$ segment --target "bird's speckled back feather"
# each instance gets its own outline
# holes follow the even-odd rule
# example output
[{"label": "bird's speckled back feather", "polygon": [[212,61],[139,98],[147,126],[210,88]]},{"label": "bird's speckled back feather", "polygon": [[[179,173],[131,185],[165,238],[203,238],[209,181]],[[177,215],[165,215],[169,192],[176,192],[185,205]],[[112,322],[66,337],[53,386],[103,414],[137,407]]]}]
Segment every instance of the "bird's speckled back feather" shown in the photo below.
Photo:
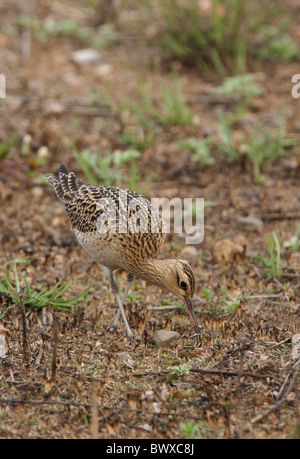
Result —
[{"label": "bird's speckled back feather", "polygon": [[[141,195],[133,191],[118,187],[89,185],[77,178],[73,172],[68,173],[67,169],[62,165],[55,176],[47,176],[47,180],[53,187],[58,197],[63,204],[70,219],[72,227],[81,243],[84,247],[83,241],[85,233],[96,233],[95,238],[98,248],[102,238],[104,244],[108,242],[118,242],[121,252],[125,251],[125,256],[135,258],[135,262],[140,258],[156,258],[166,236],[163,230],[163,223],[158,211],[151,206],[149,201]],[[125,218],[127,225],[126,232],[121,229]],[[89,242],[93,235],[89,234]]]}]

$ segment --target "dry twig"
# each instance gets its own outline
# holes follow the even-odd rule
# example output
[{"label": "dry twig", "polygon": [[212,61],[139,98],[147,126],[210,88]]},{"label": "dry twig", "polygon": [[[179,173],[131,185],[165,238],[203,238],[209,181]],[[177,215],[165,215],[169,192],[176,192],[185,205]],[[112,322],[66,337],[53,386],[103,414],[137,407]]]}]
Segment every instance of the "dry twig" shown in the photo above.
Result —
[{"label": "dry twig", "polygon": [[27,337],[26,315],[26,312],[23,300],[21,297],[19,308],[21,313],[22,321],[23,341],[22,340],[23,354],[23,359],[25,364],[27,364],[29,360],[29,347]]},{"label": "dry twig", "polygon": [[98,439],[98,432],[99,428],[98,423],[98,413],[97,392],[97,383],[96,381],[92,381],[91,386],[91,417],[90,426],[91,438],[94,439]]},{"label": "dry twig", "polygon": [[53,347],[52,358],[52,362],[51,369],[52,367],[51,379],[50,379],[52,382],[55,381],[56,377],[57,363],[57,353],[58,333],[58,326],[57,321],[54,316],[53,327]]},{"label": "dry twig", "polygon": [[[230,371],[222,370],[214,370],[196,369],[192,368],[188,370],[188,371],[193,373],[213,375],[228,376],[233,376],[241,378],[242,377],[250,377],[258,379],[268,379],[273,378],[273,376],[268,374],[266,375],[261,375],[249,372],[244,372],[239,370],[234,372]],[[137,377],[148,376],[160,376],[173,373],[173,370],[168,370],[170,371],[153,372],[137,373],[133,373],[133,376]]]},{"label": "dry twig", "polygon": [[241,378],[242,377],[251,377],[257,379],[269,379],[273,377],[272,375],[261,375],[249,372],[240,371],[240,370],[234,372],[230,371],[218,370],[213,370],[193,369],[189,369],[190,372],[204,374],[218,375],[225,376],[233,376]]},{"label": "dry twig", "polygon": [[256,423],[260,421],[270,414],[275,411],[287,400],[287,396],[290,394],[293,389],[296,380],[300,369],[300,360],[299,358],[293,366],[292,370],[289,374],[288,377],[290,377],[290,382],[286,390],[284,391],[288,379],[286,378],[279,392],[279,397],[277,401],[265,412],[257,416],[251,420],[252,424]]}]

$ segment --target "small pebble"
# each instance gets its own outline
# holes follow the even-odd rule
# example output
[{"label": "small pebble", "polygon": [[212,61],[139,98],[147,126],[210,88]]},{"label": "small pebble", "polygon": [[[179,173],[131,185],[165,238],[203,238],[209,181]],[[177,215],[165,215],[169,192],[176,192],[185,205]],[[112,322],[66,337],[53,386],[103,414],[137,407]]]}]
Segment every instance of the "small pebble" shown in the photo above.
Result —
[{"label": "small pebble", "polygon": [[121,352],[116,354],[119,359],[124,362],[128,362],[129,363],[133,361],[132,357],[127,353],[125,352]]},{"label": "small pebble", "polygon": [[245,217],[240,216],[238,217],[237,217],[236,221],[240,229],[247,231],[261,231],[263,227],[263,221],[258,218],[249,216]]},{"label": "small pebble", "polygon": [[292,359],[294,360],[298,360],[300,357],[300,334],[294,334],[292,338]]},{"label": "small pebble", "polygon": [[170,343],[171,341],[176,340],[180,338],[180,334],[178,332],[167,330],[157,330],[153,335],[153,339],[157,347],[162,347],[165,345]]},{"label": "small pebble", "polygon": [[0,334],[0,358],[2,359],[6,357],[6,345],[5,336],[4,334]]},{"label": "small pebble", "polygon": [[96,75],[101,78],[105,78],[109,76],[112,72],[113,69],[111,65],[106,63],[105,65],[105,63],[100,65],[96,68]]},{"label": "small pebble", "polygon": [[98,63],[101,59],[101,55],[97,50],[90,48],[86,48],[73,52],[71,55],[71,61],[81,66],[94,64]]}]

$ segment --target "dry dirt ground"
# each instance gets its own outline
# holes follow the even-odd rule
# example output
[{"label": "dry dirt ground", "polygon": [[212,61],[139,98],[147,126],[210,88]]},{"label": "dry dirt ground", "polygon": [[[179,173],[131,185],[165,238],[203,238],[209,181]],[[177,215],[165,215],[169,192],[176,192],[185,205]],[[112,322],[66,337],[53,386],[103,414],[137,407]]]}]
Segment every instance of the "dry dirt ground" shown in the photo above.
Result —
[{"label": "dry dirt ground", "polygon": [[[0,322],[6,329],[7,357],[0,360],[0,438],[153,438],[162,439],[193,438],[292,438],[300,436],[299,359],[292,357],[292,337],[300,331],[300,251],[282,251],[283,275],[279,281],[261,263],[268,258],[266,235],[275,231],[281,246],[293,236],[300,217],[299,149],[264,166],[261,186],[254,185],[250,164],[245,161],[230,164],[217,153],[215,165],[191,167],[191,153],[178,148],[179,136],[202,138],[217,129],[217,108],[225,102],[210,96],[210,90],[222,80],[178,65],[176,69],[194,117],[190,125],[169,127],[157,125],[152,140],[146,142],[139,159],[137,187],[145,183],[144,194],[150,197],[203,197],[211,203],[205,210],[205,237],[202,243],[187,250],[181,235],[169,234],[161,254],[163,258],[184,257],[192,263],[197,280],[195,307],[203,335],[201,348],[196,349],[188,317],[173,296],[143,282],[136,282],[125,310],[136,337],[133,345],[127,342],[122,324],[118,335],[107,329],[116,311],[112,294],[101,270],[86,254],[76,241],[61,205],[50,188],[42,180],[40,175],[55,171],[62,162],[83,179],[83,173],[76,161],[71,142],[80,150],[97,147],[102,151],[127,148],[124,140],[129,131],[144,141],[148,134],[130,113],[127,101],[137,99],[139,82],[144,81],[148,94],[157,99],[162,84],[172,80],[170,71],[155,60],[157,49],[139,39],[136,8],[109,12],[119,35],[117,40],[102,50],[100,65],[76,66],[70,59],[71,52],[85,46],[74,39],[55,34],[42,41],[19,25],[20,1],[3,1],[0,8],[0,73],[7,75],[7,97],[0,107],[0,140],[10,141],[16,133],[17,138],[0,162],[0,282],[16,260],[17,271],[35,288],[42,284],[51,289],[58,280],[73,281],[65,296],[77,295],[92,284],[86,307],[71,314],[47,307],[44,326],[41,310],[16,306],[9,295],[0,296],[0,312],[12,305]],[[291,76],[299,71],[298,62],[267,64],[257,70],[264,97],[254,98],[249,108],[249,123],[256,117],[264,117],[271,126],[277,123],[281,106],[285,106],[288,136],[299,140],[300,122],[299,101],[291,97]],[[79,8],[79,2],[34,2],[33,15],[41,20],[51,15],[56,19],[70,17],[88,24],[91,18]],[[180,339],[159,349],[151,338],[155,330],[165,328],[179,332]],[[223,243],[216,254],[216,243],[225,239],[232,241],[245,251],[240,254],[225,254],[225,261],[216,257],[225,248]],[[261,219],[263,227],[248,228],[237,224],[237,218],[249,215]],[[117,280],[123,288],[127,275],[120,273]]]}]

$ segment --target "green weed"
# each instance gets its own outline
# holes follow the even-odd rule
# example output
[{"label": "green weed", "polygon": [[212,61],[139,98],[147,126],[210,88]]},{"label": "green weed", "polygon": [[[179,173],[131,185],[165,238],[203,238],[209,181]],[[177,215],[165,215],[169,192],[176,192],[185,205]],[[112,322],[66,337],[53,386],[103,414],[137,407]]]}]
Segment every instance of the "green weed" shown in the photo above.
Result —
[{"label": "green weed", "polygon": [[[71,282],[63,284],[59,281],[50,290],[46,285],[42,285],[36,288],[31,287],[25,277],[23,275],[20,279],[16,268],[16,263],[14,263],[12,269],[6,273],[4,281],[0,281],[0,292],[5,294],[10,298],[10,302],[14,304],[21,304],[22,301],[25,307],[39,308],[50,307],[67,311],[74,312],[75,308],[82,307],[86,304],[86,298],[91,286],[83,291],[82,293],[70,299],[65,299],[64,294],[70,286]],[[7,309],[0,309],[0,315],[6,314],[11,307],[10,305]],[[12,275],[14,279],[11,279]]]},{"label": "green weed", "polygon": [[203,299],[212,306],[211,313],[217,316],[221,313],[225,313],[234,314],[236,310],[240,304],[240,299],[233,299],[229,293],[226,288],[221,288],[218,294],[206,287],[201,289],[201,298]]},{"label": "green weed", "polygon": [[170,88],[165,85],[162,90],[161,101],[161,112],[157,116],[159,120],[162,124],[167,126],[182,125],[187,125],[191,123],[193,116],[193,114],[188,107],[185,100],[179,80],[176,80],[173,88]]},{"label": "green weed", "polygon": [[191,158],[193,162],[198,163],[198,162],[205,165],[211,165],[215,163],[215,159],[211,156],[209,147],[213,144],[215,140],[215,136],[209,136],[202,140],[199,140],[195,138],[190,138],[179,142],[179,145],[184,148],[190,149],[193,153],[192,158]]},{"label": "green weed", "polygon": [[[205,4],[196,0],[185,2],[178,0],[167,0],[162,3],[162,13],[164,24],[164,29],[161,36],[161,44],[163,48],[169,55],[190,65],[197,65],[203,70],[217,71],[223,75],[241,73],[245,72],[249,57],[254,56],[261,60],[271,59],[273,60],[290,59],[297,56],[299,50],[287,32],[289,25],[289,12],[278,0],[261,0],[259,5],[255,2],[246,2],[242,0],[214,0]],[[148,0],[148,7],[156,8]]]},{"label": "green weed", "polygon": [[251,101],[253,97],[260,95],[262,91],[261,87],[255,82],[256,74],[243,74],[241,75],[237,75],[225,78],[222,84],[213,89],[212,93],[219,96],[230,97],[239,102],[245,104],[246,100],[247,104]]},{"label": "green weed", "polygon": [[187,63],[196,63],[201,69],[206,70],[212,66],[223,75],[227,73],[226,68],[227,64],[224,60],[224,55],[229,54],[234,55],[235,64],[241,67],[242,72],[245,67],[245,45],[244,41],[239,30],[239,18],[242,12],[242,0],[233,0],[226,12],[226,22],[219,14],[218,7],[224,2],[216,1],[212,2],[210,11],[206,14],[201,10],[199,2],[195,0],[185,3],[175,0],[169,0],[164,2],[164,6],[163,10],[165,23],[165,30],[161,41],[163,48],[169,52],[174,56]]},{"label": "green weed", "polygon": [[288,250],[289,252],[293,252],[299,249],[300,247],[300,222],[298,222],[295,232],[295,234],[291,237],[289,241],[285,241],[283,245],[284,249]]},{"label": "green weed", "polygon": [[146,149],[149,144],[150,144],[154,137],[154,134],[150,133],[144,136],[139,135],[139,132],[134,131],[132,132],[128,130],[125,130],[120,134],[119,139],[120,143],[125,147],[129,149],[138,150],[138,151]]},{"label": "green weed", "polygon": [[193,421],[190,421],[186,422],[180,423],[179,429],[180,433],[184,435],[186,438],[191,439],[200,438],[204,438],[211,435],[216,436],[217,432],[215,429],[210,426],[206,425],[203,423],[194,423]]},{"label": "green weed", "polygon": [[262,272],[263,276],[267,277],[271,275],[277,279],[280,280],[282,276],[284,266],[281,257],[281,251],[280,244],[277,237],[275,232],[273,230],[272,235],[266,235],[267,243],[267,249],[268,257],[261,253],[251,255],[251,262],[259,265],[260,267],[265,268]]},{"label": "green weed", "polygon": [[[100,184],[108,186],[114,185],[119,186],[126,186],[134,189],[138,180],[138,173],[135,160],[140,157],[140,152],[133,150],[116,150],[105,155],[103,155],[100,151],[92,152],[88,148],[80,152],[73,146],[77,162],[81,168],[88,183],[96,185]],[[130,173],[124,174],[124,166],[127,165],[131,166]]]},{"label": "green weed", "polygon": [[10,149],[17,143],[19,138],[18,134],[14,134],[9,140],[2,140],[0,143],[0,160],[2,159],[9,154]]},{"label": "green weed", "polygon": [[52,36],[63,36],[75,39],[82,43],[86,43],[90,46],[101,48],[103,48],[116,41],[117,35],[113,25],[109,23],[103,24],[97,27],[85,26],[73,19],[65,19],[58,21],[54,17],[49,16],[43,20],[37,19],[39,18],[22,15],[18,19],[18,23],[20,26],[31,30],[35,38],[40,42],[45,42]]},{"label": "green weed", "polygon": [[209,301],[213,301],[213,299],[215,295],[215,293],[206,287],[203,287],[201,291],[201,297],[206,300]]},{"label": "green weed", "polygon": [[176,374],[178,376],[183,376],[188,370],[189,372],[190,366],[187,364],[185,363],[179,366],[174,366],[170,367],[171,371],[172,369],[175,375]]},{"label": "green weed", "polygon": [[177,256],[179,249],[179,244],[175,242],[174,241],[171,245],[171,249],[174,253],[176,257]]},{"label": "green weed", "polygon": [[263,119],[258,123],[248,135],[244,134],[240,141],[239,148],[234,141],[231,129],[232,124],[237,120],[235,114],[230,118],[226,118],[223,108],[219,112],[219,119],[221,127],[220,141],[217,145],[217,149],[230,161],[237,161],[244,153],[248,158],[252,166],[253,174],[253,179],[255,184],[259,185],[261,181],[261,169],[266,163],[286,154],[288,149],[296,145],[296,139],[285,139],[285,124],[283,116],[281,116],[279,126],[276,132],[265,128]]},{"label": "green weed", "polygon": [[193,115],[186,102],[179,79],[175,78],[170,83],[162,85],[161,92],[159,99],[156,101],[149,95],[143,83],[139,82],[138,87],[139,94],[138,101],[129,101],[127,105],[130,111],[136,114],[139,124],[147,131],[153,131],[158,123],[159,124],[165,126],[184,125],[188,125],[192,122]]},{"label": "green weed", "polygon": [[220,141],[217,146],[218,150],[230,161],[237,161],[240,156],[239,151],[235,145],[232,136],[230,129],[231,124],[234,123],[230,119],[226,119],[224,110],[220,109],[218,114],[219,120],[221,127],[220,137]]},{"label": "green weed", "polygon": [[288,16],[283,17],[280,25],[268,25],[264,27],[261,27],[257,36],[256,40],[264,44],[264,46],[253,49],[253,54],[263,60],[286,61],[293,59],[299,55],[299,50],[296,44],[288,34],[287,32],[289,27],[290,21]]},{"label": "green weed", "polygon": [[4,309],[2,305],[0,308],[0,320],[3,319],[10,310],[13,309],[13,306],[9,306],[5,308]]},{"label": "green weed", "polygon": [[236,309],[237,309],[240,304],[240,300],[234,300],[236,301],[229,300],[225,300],[225,301],[221,306],[221,310],[223,310],[225,312],[234,313]]},{"label": "green weed", "polygon": [[230,119],[230,125],[241,121],[242,118],[247,112],[248,107],[251,101],[255,96],[259,96],[262,92],[262,88],[255,82],[256,74],[244,74],[225,78],[222,84],[218,86],[212,90],[212,94],[213,94],[225,97],[233,101],[237,106],[234,113]]},{"label": "green weed", "polygon": [[277,134],[275,134],[270,130],[265,130],[263,122],[260,122],[252,132],[244,145],[245,151],[246,154],[252,164],[253,170],[253,177],[255,184],[259,185],[261,180],[261,167],[267,162],[275,159],[286,154],[286,149],[295,145],[296,141],[292,139],[284,139],[285,131],[284,121],[282,117],[280,123]]},{"label": "green weed", "polygon": [[283,265],[281,259],[281,251],[279,242],[275,232],[273,230],[272,235],[273,236],[267,235],[267,249],[269,257],[269,265],[272,276],[279,280],[281,279],[283,270]]},{"label": "green weed", "polygon": [[197,424],[192,421],[189,421],[185,423],[180,423],[180,433],[182,434],[189,439],[193,439],[197,437],[199,429],[200,429],[200,424]]},{"label": "green weed", "polygon": [[129,301],[130,304],[133,304],[138,301],[141,300],[141,297],[140,297],[138,292],[129,292],[127,296],[126,302],[127,301]]}]

